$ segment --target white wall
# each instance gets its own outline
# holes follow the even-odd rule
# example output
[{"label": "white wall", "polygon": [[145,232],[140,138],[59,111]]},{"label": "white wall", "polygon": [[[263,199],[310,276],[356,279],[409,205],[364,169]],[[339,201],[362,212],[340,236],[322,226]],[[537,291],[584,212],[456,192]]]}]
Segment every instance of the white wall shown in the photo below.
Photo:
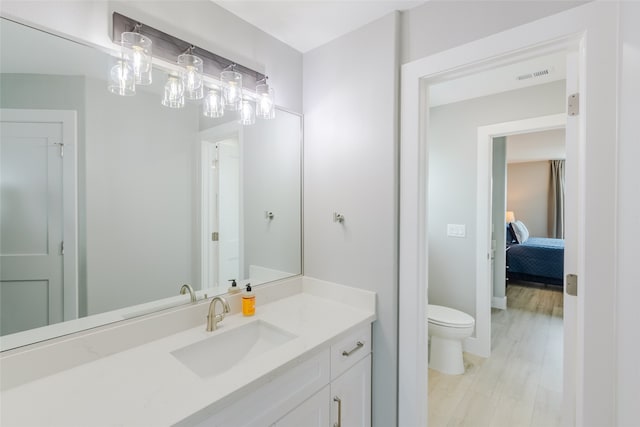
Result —
[{"label": "white wall", "polygon": [[638,369],[638,359],[640,355],[640,342],[637,327],[640,322],[640,311],[637,306],[640,299],[640,289],[638,275],[638,254],[640,254],[640,197],[638,197],[638,184],[640,180],[640,170],[637,165],[640,158],[640,130],[638,126],[640,90],[640,25],[640,3],[626,2],[621,5],[620,16],[620,50],[619,119],[618,170],[617,230],[610,230],[617,235],[617,319],[616,353],[617,369],[617,426],[630,427],[638,424],[640,413],[638,406],[638,396],[640,396],[640,369]]},{"label": "white wall", "polygon": [[566,159],[566,154],[565,133],[565,129],[554,129],[544,131],[513,135],[509,135],[507,138],[508,151],[507,149],[507,163],[528,162],[552,159]]},{"label": "white wall", "polygon": [[525,162],[509,164],[507,168],[507,211],[513,211],[516,219],[522,221],[526,226],[532,237],[549,237],[549,201],[550,179],[550,161],[537,161],[535,162]]},{"label": "white wall", "polygon": [[[396,14],[392,14],[305,54],[304,59],[305,166],[304,197],[305,222],[304,269],[306,275],[377,292],[377,320],[373,326],[373,426],[391,427],[396,423],[397,365],[397,157],[397,102],[398,46]],[[345,216],[344,224],[333,222],[333,211]]]},{"label": "white wall", "polygon": [[88,1],[76,0],[25,1],[3,0],[0,6],[2,16],[12,17],[35,26],[100,46],[113,47],[110,38],[113,12],[117,11],[165,32],[183,39],[242,64],[266,73],[275,89],[277,104],[297,112],[302,111],[302,54],[237,17],[209,0],[174,1],[148,0],[119,2],[103,0]]},{"label": "white wall", "polygon": [[[481,126],[564,112],[564,80],[546,84],[442,106],[430,108],[430,128],[429,167],[428,211],[429,221],[429,303],[452,307],[463,311],[475,317],[476,293],[476,224],[477,128]],[[466,238],[447,237],[447,224],[466,224]]]}]

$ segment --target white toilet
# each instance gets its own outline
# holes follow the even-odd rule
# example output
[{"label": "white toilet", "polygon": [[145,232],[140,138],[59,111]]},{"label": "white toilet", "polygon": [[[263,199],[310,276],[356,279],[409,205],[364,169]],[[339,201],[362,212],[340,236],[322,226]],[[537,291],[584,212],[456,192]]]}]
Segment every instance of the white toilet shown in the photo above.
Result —
[{"label": "white toilet", "polygon": [[464,370],[462,351],[462,341],[473,334],[475,321],[473,317],[461,311],[446,307],[428,304],[428,333],[430,337],[430,345],[429,368],[433,369],[446,374],[454,375],[463,374]]}]

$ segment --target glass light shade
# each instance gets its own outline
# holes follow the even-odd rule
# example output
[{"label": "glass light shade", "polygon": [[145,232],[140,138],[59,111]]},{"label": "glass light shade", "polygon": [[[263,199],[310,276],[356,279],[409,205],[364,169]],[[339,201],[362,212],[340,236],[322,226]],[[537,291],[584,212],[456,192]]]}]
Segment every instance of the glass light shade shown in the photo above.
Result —
[{"label": "glass light shade", "polygon": [[203,106],[203,115],[207,117],[216,118],[222,117],[224,114],[224,99],[222,93],[219,89],[209,89],[204,99]]},{"label": "glass light shade", "polygon": [[258,84],[256,87],[256,92],[257,96],[256,103],[256,116],[263,119],[271,119],[275,118],[275,96],[274,91],[266,82],[263,84]]},{"label": "glass light shade", "polygon": [[506,222],[509,223],[515,222],[515,216],[513,211],[506,211]]},{"label": "glass light shade", "polygon": [[180,108],[184,107],[185,103],[184,90],[184,86],[182,80],[176,76],[170,75],[164,87],[164,96],[162,101],[162,105],[171,108]]},{"label": "glass light shade", "polygon": [[112,93],[122,96],[131,96],[135,95],[135,78],[132,66],[118,54],[117,56],[111,56],[109,62],[109,75],[108,90]]},{"label": "glass light shade", "polygon": [[121,44],[124,59],[132,66],[134,72],[137,85],[150,85],[152,82],[152,40],[138,33],[132,32],[123,32],[121,36]]},{"label": "glass light shade", "polygon": [[198,100],[204,98],[203,81],[203,61],[200,57],[190,54],[183,54],[178,57],[178,65],[184,68],[181,73],[182,80],[184,87],[185,97],[190,100]]},{"label": "glass light shade", "polygon": [[256,120],[255,109],[254,111],[253,103],[248,100],[241,100],[241,107],[239,117],[239,123],[243,125],[254,125]]},{"label": "glass light shade", "polygon": [[220,77],[223,84],[224,89],[225,109],[232,111],[240,111],[242,104],[242,75],[238,72],[230,70],[221,71]]}]

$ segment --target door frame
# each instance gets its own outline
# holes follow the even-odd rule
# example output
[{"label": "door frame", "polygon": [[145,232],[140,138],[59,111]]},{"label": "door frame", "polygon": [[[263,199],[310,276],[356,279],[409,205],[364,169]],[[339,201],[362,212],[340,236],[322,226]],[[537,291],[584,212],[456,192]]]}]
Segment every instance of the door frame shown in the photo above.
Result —
[{"label": "door frame", "polygon": [[565,403],[571,406],[575,396],[575,407],[568,408],[567,425],[615,425],[615,269],[616,189],[616,96],[617,64],[617,28],[618,4],[594,2],[439,53],[405,64],[401,76],[400,228],[399,283],[398,425],[427,426],[428,387],[427,314],[428,278],[426,261],[428,256],[427,225],[427,143],[428,116],[422,113],[428,108],[427,81],[450,71],[496,63],[507,56],[517,53],[556,49],[566,42],[580,43],[579,59],[580,95],[578,176],[579,236],[578,270],[581,286],[577,297],[564,296],[576,303],[577,319],[574,336],[564,340],[576,351],[572,367],[565,358],[565,379],[572,369],[575,374],[575,383],[565,383]]},{"label": "door frame", "polygon": [[64,245],[63,268],[63,321],[78,319],[78,253],[77,228],[78,218],[77,195],[77,112],[72,110],[3,109],[0,112],[0,117],[3,122],[28,123],[34,122],[47,123],[60,123],[62,127],[62,141],[64,153],[62,157],[62,172],[63,188],[62,193],[63,205],[63,237]]}]

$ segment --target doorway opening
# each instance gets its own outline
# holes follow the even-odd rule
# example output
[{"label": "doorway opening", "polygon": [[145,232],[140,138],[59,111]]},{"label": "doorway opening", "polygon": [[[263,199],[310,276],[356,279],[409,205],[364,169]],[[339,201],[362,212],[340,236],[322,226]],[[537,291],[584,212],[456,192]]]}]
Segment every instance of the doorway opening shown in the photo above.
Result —
[{"label": "doorway opening", "polygon": [[[525,325],[532,319],[524,314],[529,305],[539,306],[538,302],[543,300],[551,305],[549,312],[562,303],[561,291],[556,299],[537,290],[520,292],[514,285],[507,291],[504,278],[506,247],[505,231],[506,192],[506,136],[565,126],[566,72],[567,52],[559,51],[535,56],[449,79],[444,75],[429,86],[427,179],[428,291],[428,303],[452,308],[471,315],[476,321],[475,334],[463,342],[467,367],[465,374],[467,387],[455,394],[451,393],[452,384],[461,384],[460,380],[429,370],[429,394],[434,404],[429,412],[430,425],[446,425],[456,416],[465,415],[475,418],[486,418],[491,425],[514,415],[503,410],[513,406],[514,389],[527,386],[535,388],[517,403],[531,409],[529,418],[540,405],[537,386],[521,382],[519,376],[523,369],[538,378],[544,375],[542,360],[532,353],[519,358],[511,356],[525,351],[511,335],[527,329]],[[505,317],[499,310],[490,311],[497,301],[502,303],[513,320],[508,331],[499,328]],[[560,328],[559,340],[554,341],[552,361],[562,361],[562,336]],[[502,146],[502,177],[498,172],[495,148]],[[534,75],[536,70],[547,70],[538,80],[518,78],[523,75]],[[514,298],[513,314],[508,308],[506,291]],[[545,341],[548,335],[547,329],[539,334],[530,334],[529,338],[544,336]],[[532,364],[525,366],[520,362],[529,356]],[[561,254],[559,280],[561,285],[563,258]],[[553,391],[562,396],[562,383]],[[561,415],[559,405],[554,415]],[[451,228],[463,233],[450,233]],[[474,407],[479,409],[478,414],[471,411]],[[492,335],[493,328],[500,332]],[[548,318],[540,321],[548,324]]]}]

